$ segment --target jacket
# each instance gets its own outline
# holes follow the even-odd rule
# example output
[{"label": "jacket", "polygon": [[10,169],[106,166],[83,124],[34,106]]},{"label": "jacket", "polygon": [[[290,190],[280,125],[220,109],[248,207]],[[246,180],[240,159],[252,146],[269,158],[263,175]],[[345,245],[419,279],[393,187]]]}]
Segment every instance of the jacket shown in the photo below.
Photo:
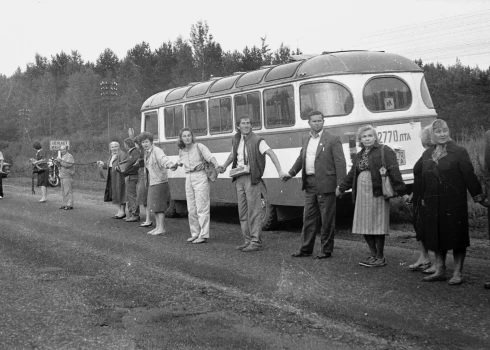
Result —
[{"label": "jacket", "polygon": [[[340,137],[332,134],[324,130],[322,134],[316,151],[316,155],[314,164],[315,170],[315,175],[314,180],[316,193],[333,193],[342,180],[346,175],[346,163]],[[290,175],[294,177],[301,169],[302,172],[302,189],[306,190],[306,156],[307,148],[310,137],[308,134],[302,141],[302,148],[298,157],[289,172]]]}]

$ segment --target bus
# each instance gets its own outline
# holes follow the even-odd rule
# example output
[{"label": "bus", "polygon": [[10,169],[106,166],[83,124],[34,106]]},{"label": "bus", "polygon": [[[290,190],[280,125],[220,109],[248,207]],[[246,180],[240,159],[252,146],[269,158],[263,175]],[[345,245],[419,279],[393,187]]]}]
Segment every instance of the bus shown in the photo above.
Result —
[{"label": "bus", "polygon": [[[232,138],[237,131],[235,122],[238,116],[245,115],[250,116],[254,132],[262,136],[277,155],[284,171],[289,171],[299,154],[302,138],[309,133],[308,115],[310,111],[319,110],[325,115],[325,129],[341,137],[348,169],[352,166],[352,157],[359,149],[355,134],[360,126],[368,124],[375,126],[380,141],[395,150],[404,182],[409,185],[413,182],[413,166],[423,152],[419,134],[423,128],[437,118],[422,69],[412,61],[399,55],[382,52],[358,51],[342,51],[309,56],[302,55],[292,56],[289,63],[265,67],[249,72],[239,72],[230,76],[213,78],[208,81],[195,83],[157,93],[146,100],[141,107],[141,130],[151,132],[157,145],[174,161],[178,158],[177,138],[182,127],[188,127],[192,129],[199,142],[207,146],[220,164],[224,163],[232,149]],[[273,229],[278,222],[301,215],[304,198],[301,189],[301,173],[286,183],[280,180],[272,162],[268,159],[263,178],[266,190],[262,193],[263,229]],[[228,169],[210,186],[211,201],[215,203],[237,203],[236,191]],[[172,197],[171,212],[186,210],[185,175],[181,166],[177,171],[169,171],[169,183]]]}]

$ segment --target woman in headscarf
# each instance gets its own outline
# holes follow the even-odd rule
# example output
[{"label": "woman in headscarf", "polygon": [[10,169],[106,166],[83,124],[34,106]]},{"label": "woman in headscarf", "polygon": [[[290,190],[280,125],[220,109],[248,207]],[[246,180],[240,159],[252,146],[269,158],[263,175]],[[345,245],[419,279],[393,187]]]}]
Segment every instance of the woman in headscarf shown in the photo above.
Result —
[{"label": "woman in headscarf", "polygon": [[193,132],[188,128],[184,128],[180,131],[178,140],[179,156],[178,162],[171,168],[176,171],[177,165],[183,165],[186,176],[185,186],[189,223],[191,235],[186,242],[191,242],[195,244],[206,243],[209,236],[210,210],[210,190],[209,181],[204,166],[204,161],[213,163],[215,167],[218,167],[218,163],[212,154],[206,146],[196,142]]},{"label": "woman in headscarf", "polygon": [[34,167],[33,172],[37,173],[37,186],[41,187],[42,198],[38,201],[41,203],[45,203],[47,200],[47,188],[49,184],[49,171],[47,163],[47,159],[45,153],[43,152],[41,143],[37,141],[33,143],[33,148],[36,149],[36,154],[35,158],[30,159]]},{"label": "woman in headscarf", "polygon": [[126,217],[125,210],[125,205],[126,201],[125,194],[125,180],[123,172],[120,167],[125,163],[127,157],[125,152],[120,149],[120,143],[114,141],[109,144],[110,152],[110,156],[107,163],[100,161],[97,162],[100,168],[108,169],[106,187],[104,199],[105,202],[111,202],[117,207],[117,213],[112,217],[115,219],[122,219]]},{"label": "woman in headscarf", "polygon": [[[363,235],[370,249],[370,256],[358,263],[365,267],[381,267],[386,265],[384,254],[385,237],[389,232],[389,213],[390,209],[389,200],[384,198],[382,188],[382,178],[381,169],[386,170],[386,176],[390,178],[394,191],[399,195],[407,199],[406,189],[400,171],[395,152],[387,146],[379,143],[376,131],[372,125],[366,125],[359,128],[357,136],[361,149],[355,157],[352,168],[337,189],[337,196],[352,188],[352,199],[355,204],[355,209],[352,233]],[[384,154],[384,165],[383,162],[383,152]]]},{"label": "woman in headscarf", "polygon": [[431,124],[429,131],[432,144],[422,155],[422,198],[425,208],[424,238],[427,249],[434,251],[436,259],[435,270],[433,274],[423,278],[425,282],[446,281],[446,267],[445,263],[448,250],[453,250],[453,254],[455,266],[453,276],[449,281],[449,285],[457,285],[463,282],[462,270],[467,248],[470,244],[469,236],[468,217],[467,190],[476,202],[484,203],[485,198],[481,186],[476,175],[467,150],[453,142],[450,136],[449,128],[444,120],[438,119]]}]

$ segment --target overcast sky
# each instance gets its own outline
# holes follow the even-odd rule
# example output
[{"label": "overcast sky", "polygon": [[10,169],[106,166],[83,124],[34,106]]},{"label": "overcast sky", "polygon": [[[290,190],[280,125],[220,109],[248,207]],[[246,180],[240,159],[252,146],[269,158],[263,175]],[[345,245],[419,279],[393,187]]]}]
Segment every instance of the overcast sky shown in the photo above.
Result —
[{"label": "overcast sky", "polygon": [[18,66],[23,70],[28,62],[33,62],[35,53],[48,57],[62,51],[78,50],[85,61],[95,61],[105,48],[110,48],[122,59],[135,44],[147,41],[153,50],[168,40],[173,41],[180,35],[188,39],[191,25],[200,20],[207,21],[212,35],[225,51],[241,50],[246,46],[260,45],[260,38],[266,36],[270,47],[274,50],[283,42],[293,48],[299,47],[304,53],[356,49],[382,50],[401,54],[412,59],[421,58],[425,61],[438,61],[444,64],[453,64],[458,56],[463,64],[487,69],[490,65],[490,0],[320,0],[283,1],[268,0],[229,1],[213,0],[140,0],[136,1],[94,0],[77,1],[69,0],[1,0],[0,43],[2,55],[0,61],[0,73],[10,76]]}]

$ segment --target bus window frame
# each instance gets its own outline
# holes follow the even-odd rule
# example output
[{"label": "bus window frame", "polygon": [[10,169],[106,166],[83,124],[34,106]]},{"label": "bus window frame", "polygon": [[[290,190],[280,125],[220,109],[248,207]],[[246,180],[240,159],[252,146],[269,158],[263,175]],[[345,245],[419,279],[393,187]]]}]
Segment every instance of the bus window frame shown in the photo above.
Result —
[{"label": "bus window frame", "polygon": [[239,92],[233,95],[233,109],[235,120],[234,119],[235,123],[236,126],[237,116],[236,109],[236,105],[235,101],[237,96],[240,96],[249,94],[258,93],[259,97],[259,102],[260,122],[260,126],[259,128],[255,127],[252,127],[252,130],[260,130],[264,129],[264,120],[263,115],[264,115],[262,103],[263,98],[261,90],[249,90],[251,91]]},{"label": "bus window frame", "polygon": [[[434,103],[430,94],[430,93],[426,79],[425,75],[422,75],[422,78],[420,82],[420,95],[423,102],[428,109],[435,109]],[[423,90],[427,93],[427,96],[429,99],[431,105],[430,107],[424,97]],[[422,88],[425,84],[425,88],[423,89]]]},{"label": "bus window frame", "polygon": [[[406,80],[396,75],[388,74],[386,75],[380,75],[374,76],[368,79],[363,86],[361,92],[362,100],[365,107],[368,112],[376,114],[379,113],[390,113],[396,112],[405,111],[409,110],[412,106],[414,101],[414,95],[410,86]],[[410,103],[407,108],[401,109],[386,110],[374,111],[370,110],[366,105],[365,101],[364,100],[364,92],[366,87],[369,83],[370,81],[378,79],[382,79],[383,78],[393,78],[397,79],[401,81],[408,87],[411,97],[411,99]]]},{"label": "bus window frame", "polygon": [[[205,99],[207,100],[200,100],[194,101],[187,103],[184,104],[183,113],[183,125],[184,129],[186,127],[192,130],[196,137],[204,137],[209,136],[209,122],[208,105],[207,101],[210,99]],[[187,125],[187,107],[190,105],[196,104],[198,103],[203,103],[205,104],[204,109],[206,116],[206,133],[204,134],[198,134],[194,132],[194,130]]]},{"label": "bus window frame", "polygon": [[[181,107],[182,111],[182,124],[184,128],[185,122],[185,111],[184,104],[180,103],[182,104],[177,104],[164,107],[163,108],[163,119],[164,133],[163,131],[164,140],[173,140],[178,139],[179,135],[178,134],[174,137],[167,137],[165,133],[166,126],[165,115],[165,111],[168,107],[169,109],[171,108],[173,109],[177,107]],[[175,111],[174,113],[174,121],[175,119]]]},{"label": "bus window frame", "polygon": [[[234,132],[235,128],[234,109],[233,96],[231,95],[227,95],[225,96],[210,98],[207,100],[208,116],[208,125],[209,135],[211,136],[215,135],[230,134]],[[230,105],[231,127],[231,131],[212,132],[211,129],[211,125],[210,106],[210,101],[225,99],[228,98],[230,101]]]},{"label": "bus window frame", "polygon": [[325,118],[346,117],[352,114],[355,109],[356,105],[355,99],[353,94],[350,88],[343,83],[335,80],[329,79],[321,79],[319,80],[312,80],[308,81],[298,84],[298,93],[299,116],[300,120],[309,120],[308,118],[304,119],[301,116],[301,87],[305,85],[308,85],[320,83],[331,83],[336,84],[341,86],[348,91],[352,99],[352,109],[349,113],[345,114],[341,114],[329,115],[323,117]]},{"label": "bus window frame", "polygon": [[[149,131],[147,130],[146,130],[147,122],[146,117],[149,116],[155,115],[157,123],[157,130],[156,134],[154,133],[152,133],[154,140],[154,142],[159,142],[160,138],[159,131],[159,116],[158,109],[156,110],[154,110],[146,112],[143,113],[144,117],[144,124],[143,131]],[[154,136],[156,135],[157,137]]]},{"label": "bus window frame", "polygon": [[[262,93],[262,98],[263,120],[263,125],[265,129],[276,129],[293,127],[295,126],[297,121],[296,110],[296,106],[295,85],[291,83],[288,84],[265,88],[261,91]],[[285,126],[269,126],[268,128],[266,121],[266,113],[267,111],[265,103],[266,103],[265,94],[266,91],[271,90],[283,88],[285,87],[292,87],[293,109],[294,116],[293,120],[293,124]],[[299,92],[299,87],[298,90]]]}]

